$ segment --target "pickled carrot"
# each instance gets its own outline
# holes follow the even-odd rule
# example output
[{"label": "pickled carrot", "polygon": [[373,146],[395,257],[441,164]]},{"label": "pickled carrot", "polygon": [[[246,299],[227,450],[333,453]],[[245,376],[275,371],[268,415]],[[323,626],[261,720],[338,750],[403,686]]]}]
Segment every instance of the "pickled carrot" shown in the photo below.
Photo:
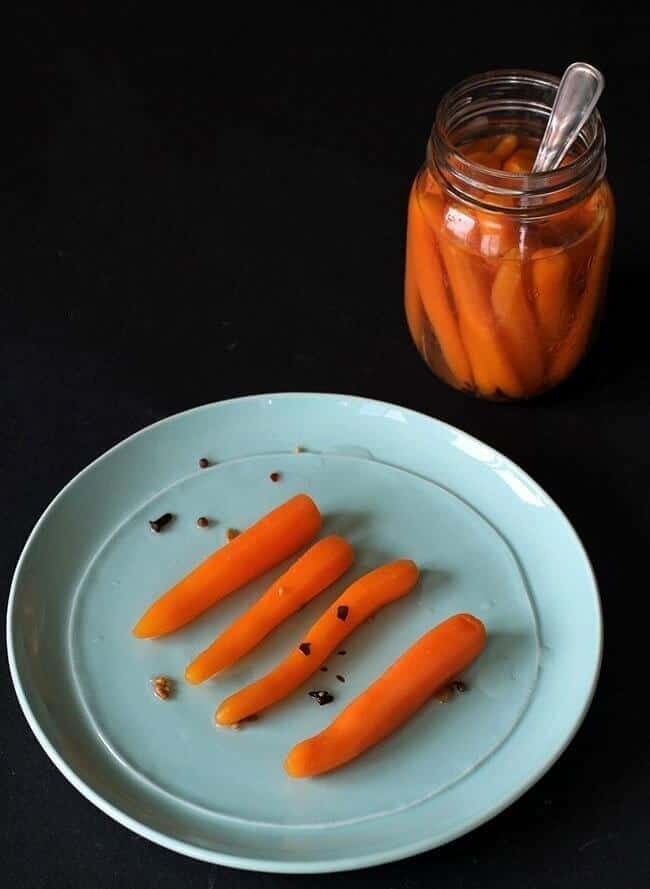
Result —
[{"label": "pickled carrot", "polygon": [[605,203],[594,258],[588,273],[585,289],[577,306],[575,317],[566,338],[553,357],[549,369],[549,381],[556,384],[565,378],[577,364],[586,349],[600,302],[605,290],[613,240],[615,217],[615,208],[610,186],[603,182],[601,195]]},{"label": "pickled carrot", "polygon": [[501,165],[505,161],[517,150],[519,143],[519,139],[517,135],[513,134],[507,134],[501,137],[491,152],[499,161]]},{"label": "pickled carrot", "polygon": [[265,515],[254,524],[212,554],[150,606],[133,629],[133,634],[140,638],[159,636],[175,631],[195,618],[216,602],[281,562],[311,540],[320,528],[322,521],[318,508],[308,495],[300,493]]},{"label": "pickled carrot", "polygon": [[497,169],[501,168],[501,160],[492,153],[477,151],[470,151],[465,156],[466,158],[476,164],[482,165],[490,168]]},{"label": "pickled carrot", "polygon": [[491,299],[493,311],[507,350],[525,385],[528,395],[541,387],[544,375],[544,359],[539,333],[532,308],[528,301],[523,276],[523,262],[519,250],[515,247],[503,259],[499,265],[492,286]]},{"label": "pickled carrot", "polygon": [[516,173],[529,173],[532,169],[536,156],[537,150],[532,148],[522,147],[513,153],[504,163],[502,169],[509,172]]},{"label": "pickled carrot", "polygon": [[537,317],[545,345],[549,350],[557,345],[563,337],[569,326],[572,309],[570,298],[570,286],[571,263],[567,252],[560,248],[551,247],[539,249],[533,253],[531,265],[531,278]]},{"label": "pickled carrot", "polygon": [[[421,208],[427,205],[427,196],[417,195],[417,182],[412,191],[409,202],[408,219],[407,269],[409,273],[413,270],[418,289],[423,306],[450,372],[461,387],[469,387],[473,386],[473,377],[464,345],[461,338],[457,321],[444,284],[443,272],[433,231]],[[429,204],[436,199],[429,195]],[[429,216],[434,211],[429,207]]]},{"label": "pickled carrot", "polygon": [[497,257],[502,256],[518,245],[518,232],[515,223],[504,214],[489,211],[477,210],[476,214],[480,230],[480,248],[482,255],[490,257]]},{"label": "pickled carrot", "polygon": [[526,393],[520,378],[509,360],[498,335],[490,301],[490,288],[486,269],[480,265],[481,260],[442,237],[440,241],[440,247],[454,299],[462,339],[468,355],[476,386],[482,395],[491,396],[501,393],[511,397],[520,397]]},{"label": "pickled carrot", "polygon": [[188,682],[198,684],[231,666],[247,654],[284,621],[338,579],[352,565],[354,553],[349,543],[339,536],[332,535],[318,541],[312,546],[279,577],[254,604],[237,618],[203,651],[186,668],[185,677]]},{"label": "pickled carrot", "polygon": [[479,619],[469,614],[458,614],[447,619],[424,635],[398,658],[380,677],[346,707],[329,726],[317,735],[299,743],[290,751],[285,762],[285,769],[291,777],[302,778],[324,773],[347,763],[387,737],[405,722],[438,690],[475,660],[484,648],[486,640],[485,627]]},{"label": "pickled carrot", "polygon": [[382,566],[366,574],[357,580],[329,607],[304,636],[302,642],[269,673],[227,698],[220,706],[214,716],[219,725],[231,725],[263,710],[288,696],[316,671],[347,636],[372,614],[384,606],[406,595],[416,584],[419,574],[417,566],[411,560],[401,559]]}]

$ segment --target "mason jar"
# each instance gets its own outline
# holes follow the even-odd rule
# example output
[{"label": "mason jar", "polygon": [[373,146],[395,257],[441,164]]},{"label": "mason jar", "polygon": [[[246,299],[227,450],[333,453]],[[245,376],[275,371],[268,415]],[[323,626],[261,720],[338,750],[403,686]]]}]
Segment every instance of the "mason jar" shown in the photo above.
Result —
[{"label": "mason jar", "polygon": [[591,345],[601,314],[614,235],[615,207],[606,178],[605,131],[598,111],[594,111],[561,166],[550,173],[530,173],[556,95],[558,77],[524,70],[499,70],[468,78],[450,90],[438,106],[424,164],[413,182],[408,207],[405,288],[405,307],[410,332],[419,352],[435,374],[452,386],[489,400],[529,399],[559,384],[571,374]]}]

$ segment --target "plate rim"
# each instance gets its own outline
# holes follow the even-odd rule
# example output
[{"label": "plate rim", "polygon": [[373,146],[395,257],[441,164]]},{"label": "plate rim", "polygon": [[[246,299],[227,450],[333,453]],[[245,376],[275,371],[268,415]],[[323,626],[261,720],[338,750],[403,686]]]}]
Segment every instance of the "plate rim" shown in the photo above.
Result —
[{"label": "plate rim", "polygon": [[[6,612],[6,645],[11,680],[22,712],[31,730],[51,762],[82,796],[119,824],[156,844],[194,859],[253,872],[296,874],[308,874],[350,871],[401,860],[439,847],[474,830],[498,815],[526,793],[558,761],[578,732],[592,703],[601,670],[603,651],[603,614],[598,584],[592,564],[581,538],[562,508],[521,466],[502,452],[462,429],[438,418],[398,404],[355,394],[299,391],[252,394],[200,404],[162,418],[139,429],[122,439],[88,463],[63,486],[43,510],[26,539],[13,572]],[[389,409],[397,409],[425,421],[432,422],[452,433],[459,433],[502,458],[530,484],[544,493],[545,498],[564,523],[584,561],[591,582],[596,621],[596,658],[587,695],[561,745],[542,760],[526,781],[475,817],[464,821],[461,827],[450,828],[444,833],[389,849],[335,859],[314,860],[264,859],[231,854],[209,849],[181,840],[150,827],[108,801],[84,781],[64,760],[41,727],[32,709],[22,683],[15,653],[12,626],[19,576],[37,533],[66,492],[97,464],[107,459],[117,450],[158,427],[190,414],[209,410],[222,405],[281,398],[335,399],[370,404]]]}]

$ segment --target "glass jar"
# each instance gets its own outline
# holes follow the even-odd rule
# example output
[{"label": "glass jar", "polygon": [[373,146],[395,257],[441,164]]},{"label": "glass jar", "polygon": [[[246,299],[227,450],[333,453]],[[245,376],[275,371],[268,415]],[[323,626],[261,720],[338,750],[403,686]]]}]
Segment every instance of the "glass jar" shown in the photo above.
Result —
[{"label": "glass jar", "polygon": [[408,325],[415,344],[429,367],[450,385],[490,400],[526,399],[556,386],[572,372],[589,347],[600,315],[607,280],[615,220],[614,200],[606,176],[605,132],[599,114],[594,112],[561,167],[549,173],[531,174],[530,170],[550,112],[560,79],[544,74],[521,70],[500,70],[469,78],[450,90],[440,102],[427,148],[426,161],[416,177],[409,197],[405,286],[405,305]]}]

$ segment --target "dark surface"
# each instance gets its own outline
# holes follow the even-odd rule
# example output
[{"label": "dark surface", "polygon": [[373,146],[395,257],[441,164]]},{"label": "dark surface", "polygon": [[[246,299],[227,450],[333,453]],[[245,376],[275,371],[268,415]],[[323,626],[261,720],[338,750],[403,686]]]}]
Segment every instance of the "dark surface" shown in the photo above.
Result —
[{"label": "dark surface", "polygon": [[[648,19],[622,25],[615,17],[568,20],[563,10],[560,27],[550,28],[525,48],[512,35],[447,25],[420,46],[365,45],[343,50],[229,50],[206,52],[48,50],[36,45],[45,27],[23,27],[22,66],[8,80],[10,99],[4,113],[0,258],[4,525],[1,558],[6,585],[27,533],[49,500],[84,465],[125,436],[161,417],[206,402],[259,391],[304,390],[342,391],[394,401],[458,425],[515,459],[545,487],[572,519],[593,560],[602,592],[606,631],[605,663],[594,705],[571,748],[543,780],[496,820],[441,850],[375,870],[369,878],[385,889],[517,887],[647,888],[650,883],[650,741],[646,708],[649,515],[649,363],[647,329],[642,307],[648,298],[648,142],[638,135],[648,96]],[[440,385],[421,362],[406,333],[401,304],[405,202],[411,179],[420,162],[435,103],[444,89],[464,75],[499,65],[521,65],[557,72],[578,57],[602,66],[609,81],[600,106],[608,129],[610,175],[620,211],[608,316],[598,348],[571,383],[534,404],[497,406],[471,401]],[[77,793],[50,763],[29,730],[5,674],[1,713],[2,887],[154,887],[355,886],[358,874],[310,878],[248,874],[195,862],[153,845],[111,821]]]}]

